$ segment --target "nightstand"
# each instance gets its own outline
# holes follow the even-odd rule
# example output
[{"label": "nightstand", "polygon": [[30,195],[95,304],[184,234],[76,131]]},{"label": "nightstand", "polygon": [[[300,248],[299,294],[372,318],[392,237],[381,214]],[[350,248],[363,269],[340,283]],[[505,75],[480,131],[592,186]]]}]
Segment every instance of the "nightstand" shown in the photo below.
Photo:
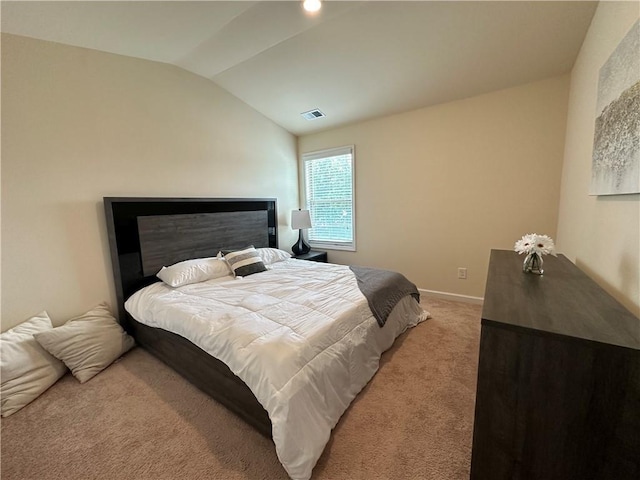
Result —
[{"label": "nightstand", "polygon": [[297,255],[292,255],[292,258],[310,261],[320,262],[327,263],[327,252],[310,250],[308,253]]}]

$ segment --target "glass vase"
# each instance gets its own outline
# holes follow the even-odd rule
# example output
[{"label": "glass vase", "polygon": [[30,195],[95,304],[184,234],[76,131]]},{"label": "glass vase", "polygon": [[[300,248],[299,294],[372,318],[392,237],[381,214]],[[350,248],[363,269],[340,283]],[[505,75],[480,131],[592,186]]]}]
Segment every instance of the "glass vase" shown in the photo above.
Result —
[{"label": "glass vase", "polygon": [[537,253],[533,252],[527,255],[524,260],[523,265],[523,272],[541,275],[543,274],[543,261],[542,256]]}]

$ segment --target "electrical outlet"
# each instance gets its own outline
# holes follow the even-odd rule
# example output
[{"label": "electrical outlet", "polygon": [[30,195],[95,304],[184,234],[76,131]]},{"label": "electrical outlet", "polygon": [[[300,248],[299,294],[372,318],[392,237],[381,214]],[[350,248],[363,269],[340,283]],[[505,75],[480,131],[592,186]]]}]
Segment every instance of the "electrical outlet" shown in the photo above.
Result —
[{"label": "electrical outlet", "polygon": [[467,279],[467,269],[462,267],[459,267],[458,270],[458,279]]}]

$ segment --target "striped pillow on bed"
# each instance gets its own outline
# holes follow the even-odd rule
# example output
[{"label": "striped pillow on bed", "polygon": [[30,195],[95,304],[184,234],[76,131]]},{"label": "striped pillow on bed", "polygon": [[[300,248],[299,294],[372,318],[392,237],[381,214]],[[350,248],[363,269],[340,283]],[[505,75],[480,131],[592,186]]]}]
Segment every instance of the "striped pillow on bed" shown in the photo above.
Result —
[{"label": "striped pillow on bed", "polygon": [[255,273],[262,272],[267,270],[258,253],[254,247],[250,246],[248,248],[227,253],[224,254],[224,258],[227,262],[229,266],[233,271],[236,277],[241,276],[247,276]]}]

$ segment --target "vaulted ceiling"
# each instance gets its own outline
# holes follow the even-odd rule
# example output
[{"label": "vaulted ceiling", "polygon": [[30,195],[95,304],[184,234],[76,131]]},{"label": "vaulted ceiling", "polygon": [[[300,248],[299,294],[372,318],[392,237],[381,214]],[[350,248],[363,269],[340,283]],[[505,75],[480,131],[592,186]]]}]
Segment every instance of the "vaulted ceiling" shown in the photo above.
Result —
[{"label": "vaulted ceiling", "polygon": [[[206,1],[42,2],[2,1],[1,27],[4,32],[172,64],[208,78],[294,134],[299,135],[485,93],[570,72],[598,2],[561,1],[325,1],[320,12],[312,16],[304,12],[299,1],[289,1]],[[307,122],[299,114],[317,107],[327,116]]]}]

